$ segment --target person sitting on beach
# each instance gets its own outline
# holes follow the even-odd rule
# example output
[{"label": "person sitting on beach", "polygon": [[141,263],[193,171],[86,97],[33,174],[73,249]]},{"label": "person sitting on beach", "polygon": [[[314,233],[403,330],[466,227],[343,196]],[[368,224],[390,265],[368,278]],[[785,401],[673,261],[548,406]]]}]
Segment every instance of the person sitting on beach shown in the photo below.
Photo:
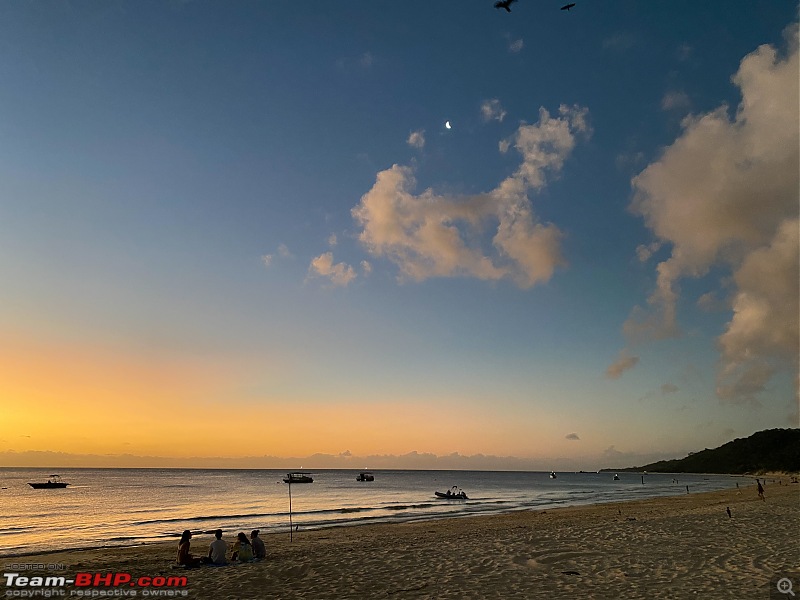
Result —
[{"label": "person sitting on beach", "polygon": [[266,550],[264,542],[258,537],[260,530],[253,530],[251,533],[251,544],[253,549],[253,553],[256,560],[261,560],[266,558]]},{"label": "person sitting on beach", "polygon": [[237,542],[234,544],[232,556],[232,561],[247,562],[253,560],[253,549],[244,532],[240,532],[237,536]]},{"label": "person sitting on beach", "polygon": [[227,550],[227,543],[222,538],[222,530],[218,528],[215,532],[215,540],[210,545],[208,557],[208,562],[212,564],[219,565],[227,564],[226,558]]},{"label": "person sitting on beach", "polygon": [[190,530],[185,530],[182,535],[179,543],[177,557],[177,564],[189,567],[195,567],[200,566],[203,562],[201,558],[193,556],[190,552],[190,541],[192,534]]}]

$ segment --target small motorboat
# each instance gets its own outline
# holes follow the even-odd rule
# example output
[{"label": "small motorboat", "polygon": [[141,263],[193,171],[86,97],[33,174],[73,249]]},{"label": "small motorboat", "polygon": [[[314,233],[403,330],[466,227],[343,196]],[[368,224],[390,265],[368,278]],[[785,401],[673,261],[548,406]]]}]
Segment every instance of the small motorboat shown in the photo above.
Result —
[{"label": "small motorboat", "polygon": [[65,488],[70,484],[62,481],[61,480],[60,476],[54,474],[49,477],[47,482],[28,483],[32,488],[37,489],[48,489]]},{"label": "small motorboat", "polygon": [[292,484],[293,483],[313,483],[313,479],[310,474],[297,472],[287,473],[287,477],[283,479],[284,483]]},{"label": "small motorboat", "polygon": [[613,479],[615,481],[621,480],[620,479],[620,478],[618,474],[614,474]]},{"label": "small motorboat", "polygon": [[436,498],[445,499],[466,500],[469,499],[465,492],[456,486],[453,486],[451,489],[444,493],[437,491],[435,493]]},{"label": "small motorboat", "polygon": [[374,476],[369,472],[362,472],[356,477],[356,481],[365,482],[370,482],[374,481]]},{"label": "small motorboat", "polygon": [[557,474],[553,471],[551,471],[549,475],[549,476],[551,479],[555,479],[557,478]]}]

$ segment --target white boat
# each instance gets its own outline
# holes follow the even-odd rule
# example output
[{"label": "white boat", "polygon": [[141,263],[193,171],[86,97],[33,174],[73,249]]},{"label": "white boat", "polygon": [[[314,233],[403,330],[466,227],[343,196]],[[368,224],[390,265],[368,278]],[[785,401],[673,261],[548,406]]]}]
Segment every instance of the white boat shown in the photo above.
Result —
[{"label": "white boat", "polygon": [[549,475],[550,478],[552,479],[556,479],[557,477],[556,473],[553,471],[551,471]]}]

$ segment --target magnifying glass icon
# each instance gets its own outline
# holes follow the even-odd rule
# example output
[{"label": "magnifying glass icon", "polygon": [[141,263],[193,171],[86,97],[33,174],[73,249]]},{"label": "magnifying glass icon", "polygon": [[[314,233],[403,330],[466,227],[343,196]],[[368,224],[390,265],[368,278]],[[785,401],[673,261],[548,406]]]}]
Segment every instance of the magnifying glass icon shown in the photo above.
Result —
[{"label": "magnifying glass icon", "polygon": [[776,587],[778,591],[782,594],[789,594],[794,598],[795,594],[792,589],[793,585],[791,580],[787,578],[782,578],[777,581]]}]

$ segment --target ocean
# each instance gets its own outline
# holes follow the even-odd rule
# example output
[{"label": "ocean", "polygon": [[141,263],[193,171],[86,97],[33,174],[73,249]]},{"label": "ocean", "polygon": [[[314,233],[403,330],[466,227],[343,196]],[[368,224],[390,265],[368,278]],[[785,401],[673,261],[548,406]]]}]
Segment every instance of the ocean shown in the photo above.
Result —
[{"label": "ocean", "polygon": [[[66,469],[59,472],[68,488],[35,490],[26,483],[44,481],[53,472],[41,469],[0,468],[0,556],[9,557],[60,549],[134,545],[178,538],[184,529],[207,534],[220,527],[229,536],[259,528],[263,535],[289,531],[289,486],[282,481],[286,471],[271,470],[130,469]],[[305,530],[370,523],[398,522],[477,515],[685,494],[711,491],[735,487],[742,477],[723,475],[656,474],[620,473],[616,482],[612,473],[559,472],[554,480],[545,472],[511,472],[388,470],[373,471],[374,482],[356,482],[357,470],[320,470],[312,472],[314,483],[291,485],[291,520],[299,535]],[[435,498],[434,491],[445,492],[454,485],[462,488],[469,500],[444,500]]]}]

